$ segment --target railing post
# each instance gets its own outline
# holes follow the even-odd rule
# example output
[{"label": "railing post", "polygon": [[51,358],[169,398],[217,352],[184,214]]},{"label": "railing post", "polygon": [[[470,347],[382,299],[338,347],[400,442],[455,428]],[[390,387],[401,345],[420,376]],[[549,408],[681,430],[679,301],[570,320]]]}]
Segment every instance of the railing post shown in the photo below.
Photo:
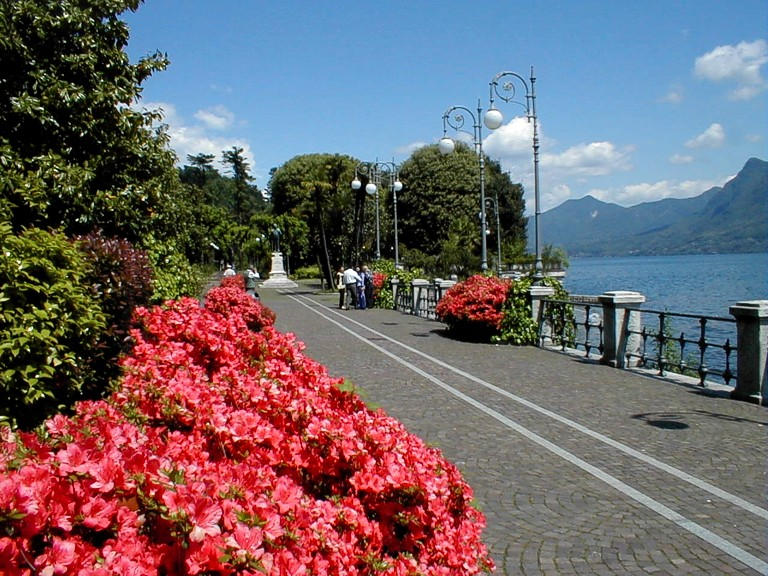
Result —
[{"label": "railing post", "polygon": [[539,328],[540,337],[537,343],[538,347],[542,345],[541,331],[544,321],[543,314],[544,310],[543,301],[544,300],[554,295],[554,288],[549,286],[533,285],[529,289],[529,294],[531,302],[531,314],[534,321]]},{"label": "railing post", "polygon": [[422,316],[422,307],[427,300],[428,294],[429,281],[422,279],[414,279],[411,283],[413,293],[412,306],[411,314]]},{"label": "railing post", "polygon": [[737,324],[737,381],[736,386],[731,395],[732,398],[749,401],[761,405],[768,405],[768,376],[767,372],[768,350],[768,300],[741,301],[729,308],[729,313],[735,317]]},{"label": "railing post", "polygon": [[438,295],[437,302],[441,299],[447,290],[456,284],[456,281],[450,280],[436,279],[435,284],[438,290]]},{"label": "railing post", "polygon": [[645,302],[645,296],[639,292],[629,291],[608,291],[597,297],[603,308],[604,323],[603,342],[603,354],[600,362],[618,368],[623,368],[631,363],[627,358],[627,352],[635,353],[640,349],[641,338],[636,334],[629,332],[638,332],[642,321],[640,312],[627,311],[627,307],[636,307]]},{"label": "railing post", "polygon": [[393,309],[398,311],[398,294],[400,279],[395,277],[390,280],[393,298]]}]

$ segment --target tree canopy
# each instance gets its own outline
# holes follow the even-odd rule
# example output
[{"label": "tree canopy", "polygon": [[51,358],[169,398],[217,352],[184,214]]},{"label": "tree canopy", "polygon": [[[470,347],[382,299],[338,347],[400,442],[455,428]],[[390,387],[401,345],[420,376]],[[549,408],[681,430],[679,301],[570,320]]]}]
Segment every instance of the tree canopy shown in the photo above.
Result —
[{"label": "tree canopy", "polygon": [[[463,273],[480,268],[480,177],[478,157],[474,151],[460,142],[452,154],[443,156],[436,145],[423,147],[415,152],[401,167],[400,177],[404,187],[398,198],[398,210],[400,218],[400,237],[407,259],[426,257],[417,264],[446,273],[454,272]],[[499,163],[485,159],[486,220],[488,231],[495,227],[495,204],[489,201],[498,198],[500,227],[505,248],[503,252],[509,253],[513,246],[524,242],[526,222],[523,215],[522,186],[511,182],[508,175],[501,172]],[[489,252],[493,243],[488,235],[487,240]]]}]

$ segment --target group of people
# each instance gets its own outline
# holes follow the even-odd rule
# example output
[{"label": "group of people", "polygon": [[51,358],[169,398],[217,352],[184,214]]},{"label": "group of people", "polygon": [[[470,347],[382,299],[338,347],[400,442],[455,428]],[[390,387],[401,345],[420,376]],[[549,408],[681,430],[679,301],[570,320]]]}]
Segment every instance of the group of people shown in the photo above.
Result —
[{"label": "group of people", "polygon": [[373,274],[366,265],[356,268],[350,267],[345,269],[341,265],[336,274],[336,286],[339,293],[339,309],[349,310],[351,306],[354,309],[363,309],[373,307]]},{"label": "group of people", "polygon": [[[257,286],[257,281],[261,278],[255,267],[249,266],[243,274],[245,280],[246,290],[247,293],[255,298],[259,298],[259,294],[256,290]],[[223,273],[223,277],[231,277],[236,275],[236,270],[232,264],[228,264]]]}]

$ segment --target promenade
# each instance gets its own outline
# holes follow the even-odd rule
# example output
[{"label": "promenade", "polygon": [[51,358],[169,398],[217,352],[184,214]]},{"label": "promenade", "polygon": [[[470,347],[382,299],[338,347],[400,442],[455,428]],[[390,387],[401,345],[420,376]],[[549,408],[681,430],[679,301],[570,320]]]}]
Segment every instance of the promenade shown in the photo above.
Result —
[{"label": "promenade", "polygon": [[768,411],[763,407],[736,401],[692,387],[611,368],[573,356],[536,348],[460,342],[443,336],[443,324],[389,310],[337,310],[338,296],[302,287],[290,290],[259,289],[262,302],[277,313],[276,327],[306,343],[305,354],[327,366],[331,375],[345,378],[369,405],[386,411],[457,464],[474,491],[477,505],[488,518],[485,539],[501,575],[652,574],[768,574]]}]

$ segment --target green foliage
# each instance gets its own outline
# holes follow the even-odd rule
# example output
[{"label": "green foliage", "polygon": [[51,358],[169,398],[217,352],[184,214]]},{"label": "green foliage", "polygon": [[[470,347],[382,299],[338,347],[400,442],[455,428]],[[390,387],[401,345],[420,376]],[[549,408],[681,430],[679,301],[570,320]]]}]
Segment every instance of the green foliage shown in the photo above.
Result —
[{"label": "green foliage", "polygon": [[[453,153],[443,157],[436,146],[427,146],[419,149],[403,165],[399,174],[405,188],[398,195],[398,206],[400,238],[407,256],[404,260],[409,266],[415,263],[426,266],[435,274],[446,276],[452,273],[462,276],[467,276],[480,269],[481,242],[479,213],[480,209],[480,189],[478,155],[466,145],[459,143]],[[502,244],[512,245],[525,239],[526,229],[522,186],[511,182],[508,174],[502,173],[499,163],[487,160],[485,164],[485,178],[486,214],[488,231],[495,227],[496,218],[494,201],[498,199]],[[486,238],[489,251],[495,244],[493,235]]]},{"label": "green foliage", "polygon": [[154,276],[152,302],[158,303],[170,299],[176,299],[182,296],[196,296],[201,293],[205,278],[201,268],[193,266],[177,248],[171,243],[158,241],[149,236],[144,241],[144,247],[147,251],[154,271]]},{"label": "green foliage", "polygon": [[330,286],[333,282],[333,272],[340,263],[360,263],[366,196],[365,191],[354,193],[350,187],[357,161],[349,156],[334,154],[308,154],[292,158],[274,172],[269,185],[275,216],[290,216],[309,225],[305,239],[307,250],[306,257],[300,252],[294,260],[295,264],[301,266],[308,263],[319,263],[324,279]]},{"label": "green foliage", "polygon": [[392,279],[397,278],[399,282],[400,289],[409,289],[411,282],[415,279],[425,277],[424,271],[419,268],[412,268],[408,270],[402,269],[396,269],[393,260],[382,259],[378,261],[373,262],[370,267],[374,275],[374,308],[393,309],[394,305],[393,294],[391,285]]},{"label": "green foliage", "polygon": [[507,299],[503,307],[503,317],[498,335],[492,341],[521,345],[532,345],[537,343],[538,337],[538,327],[532,316],[530,296],[530,289],[532,282],[531,277],[524,277],[511,283],[507,295]]},{"label": "green foliage", "polygon": [[28,428],[93,391],[93,383],[100,381],[91,360],[107,327],[97,294],[90,289],[86,280],[89,273],[88,264],[82,252],[63,235],[32,228],[16,236],[6,222],[0,225],[0,384],[0,421]]},{"label": "green foliage", "polygon": [[304,266],[294,270],[292,274],[293,278],[298,280],[309,279],[318,279],[322,277],[319,265],[310,265],[308,266]]},{"label": "green foliage", "polygon": [[0,127],[0,187],[3,193],[3,203],[15,231],[30,227],[59,228],[68,235],[83,234],[100,227],[106,234],[136,240],[169,204],[162,178],[173,166],[173,154],[166,149],[167,135],[152,126],[158,114],[138,111],[131,107],[140,96],[142,82],[167,65],[165,57],[157,53],[131,65],[124,50],[128,37],[128,26],[117,18],[121,12],[138,8],[138,0],[91,0],[84,2],[53,0],[10,0],[0,3]]}]

